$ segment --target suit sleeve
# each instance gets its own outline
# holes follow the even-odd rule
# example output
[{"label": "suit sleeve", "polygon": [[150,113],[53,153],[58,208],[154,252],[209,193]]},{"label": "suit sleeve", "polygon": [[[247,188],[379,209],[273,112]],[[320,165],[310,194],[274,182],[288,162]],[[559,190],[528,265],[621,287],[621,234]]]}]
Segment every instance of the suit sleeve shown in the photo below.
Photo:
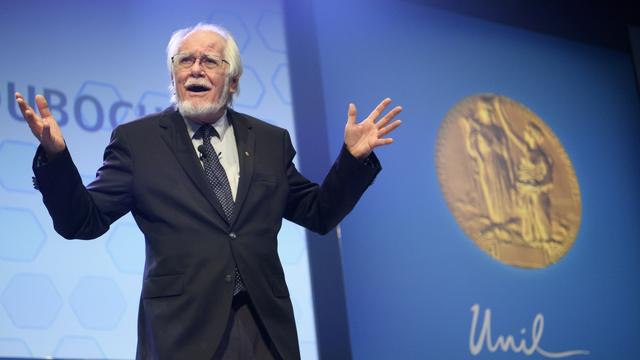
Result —
[{"label": "suit sleeve", "polygon": [[286,173],[289,185],[289,192],[285,214],[285,218],[320,234],[325,234],[335,227],[354,207],[363,194],[381,170],[380,164],[376,156],[372,153],[365,163],[360,161],[351,155],[344,144],[339,155],[321,185],[311,182],[298,172],[293,162],[295,152],[289,134],[285,131],[284,146]]},{"label": "suit sleeve", "polygon": [[110,143],[105,150],[103,164],[96,174],[96,179],[85,188],[82,183],[80,175],[67,148],[53,160],[41,165],[39,160],[44,156],[43,148],[39,147],[34,158],[33,169],[38,187],[43,196],[43,201],[53,221],[54,227],[59,234],[68,239],[92,239],[104,234],[112,223],[130,210],[133,202],[131,191],[132,185],[132,159],[126,145],[123,135],[116,129],[112,134]]}]

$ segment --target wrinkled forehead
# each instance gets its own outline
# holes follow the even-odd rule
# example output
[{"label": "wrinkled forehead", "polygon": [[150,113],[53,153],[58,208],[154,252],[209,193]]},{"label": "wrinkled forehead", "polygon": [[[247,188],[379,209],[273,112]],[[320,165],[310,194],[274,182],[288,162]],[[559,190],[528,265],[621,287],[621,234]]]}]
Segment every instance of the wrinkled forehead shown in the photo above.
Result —
[{"label": "wrinkled forehead", "polygon": [[211,52],[219,55],[223,54],[226,43],[225,38],[219,34],[211,31],[200,30],[191,33],[184,38],[179,47],[178,53]]}]

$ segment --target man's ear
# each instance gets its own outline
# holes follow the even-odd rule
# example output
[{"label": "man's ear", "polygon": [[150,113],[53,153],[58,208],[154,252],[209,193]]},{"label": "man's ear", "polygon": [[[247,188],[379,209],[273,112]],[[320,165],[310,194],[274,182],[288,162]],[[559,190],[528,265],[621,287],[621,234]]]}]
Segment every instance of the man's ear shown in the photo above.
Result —
[{"label": "man's ear", "polygon": [[229,89],[229,93],[232,94],[236,92],[237,90],[239,79],[238,77],[235,77],[230,80]]}]

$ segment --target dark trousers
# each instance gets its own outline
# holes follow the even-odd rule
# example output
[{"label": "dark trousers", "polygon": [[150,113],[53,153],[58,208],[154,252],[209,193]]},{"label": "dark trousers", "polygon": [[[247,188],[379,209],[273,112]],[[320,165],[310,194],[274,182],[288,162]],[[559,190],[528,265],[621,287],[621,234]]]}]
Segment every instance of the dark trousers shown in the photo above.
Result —
[{"label": "dark trousers", "polygon": [[257,313],[246,291],[244,291],[233,297],[232,309],[223,338],[220,345],[212,360],[269,360],[281,359]]}]

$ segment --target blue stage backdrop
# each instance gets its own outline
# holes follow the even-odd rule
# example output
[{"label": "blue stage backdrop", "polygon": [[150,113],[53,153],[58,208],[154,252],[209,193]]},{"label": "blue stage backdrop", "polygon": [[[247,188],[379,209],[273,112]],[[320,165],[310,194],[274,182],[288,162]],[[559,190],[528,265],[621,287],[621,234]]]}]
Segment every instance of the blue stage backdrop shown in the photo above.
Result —
[{"label": "blue stage backdrop", "polygon": [[[577,359],[637,359],[640,336],[640,224],[640,146],[640,110],[630,55],[430,8],[417,1],[355,1],[313,0],[330,147],[336,156],[348,103],[355,102],[362,118],[385,96],[404,107],[404,124],[395,135],[396,143],[378,152],[384,169],[351,216],[342,223],[342,246],[348,312],[353,353],[355,359],[517,359],[571,356]],[[533,253],[524,257],[520,266],[511,265],[484,251],[465,230],[443,190],[465,182],[464,173],[440,183],[437,169],[442,153],[436,151],[444,119],[462,99],[477,94],[493,94],[511,99],[531,110],[543,123],[537,123],[546,145],[564,149],[575,171],[581,207],[573,203],[571,212],[557,213],[565,196],[576,190],[561,184],[571,173],[563,157],[527,143],[521,148],[532,157],[511,164],[511,170],[496,170],[486,158],[474,161],[468,148],[454,137],[441,139],[460,164],[475,164],[466,175],[478,181],[478,186],[491,185],[484,176],[503,171],[512,181],[508,190],[529,214],[515,213],[515,222],[499,222],[499,212],[489,212],[482,235],[498,239],[503,245],[510,241],[550,248],[570,243],[571,235],[562,240],[562,229],[578,232],[572,246],[555,263],[536,268]],[[506,99],[501,105],[512,125],[494,124],[484,128],[476,122],[468,143],[497,158],[510,159],[497,148],[509,138],[508,151],[519,152],[506,129],[522,119],[506,110]],[[523,231],[529,220],[551,216],[551,224],[534,226],[537,236]],[[535,140],[535,125],[514,132]],[[493,122],[498,113],[493,95],[488,96]],[[469,121],[479,113],[459,113],[456,121]],[[574,216],[580,225],[562,225],[562,219]],[[494,255],[507,257],[509,247],[496,248]],[[554,233],[540,236],[545,229]]]},{"label": "blue stage backdrop", "polygon": [[[71,1],[59,2],[37,1],[3,2],[0,6],[0,42],[5,49],[0,57],[0,357],[133,358],[135,354],[137,313],[144,257],[144,239],[129,215],[116,222],[108,233],[91,242],[65,240],[55,233],[40,195],[31,185],[31,161],[37,145],[12,98],[15,91],[23,93],[32,104],[35,94],[44,94],[61,125],[70,151],[85,181],[91,181],[100,162],[111,131],[116,125],[165,108],[169,105],[165,47],[173,31],[202,21],[218,23],[231,30],[238,42],[245,64],[240,96],[234,104],[236,109],[288,129],[295,141],[282,4],[280,0],[227,2],[181,1]],[[302,228],[286,222],[279,236],[279,252],[291,290],[303,358],[317,358],[314,318],[305,234]]]}]

